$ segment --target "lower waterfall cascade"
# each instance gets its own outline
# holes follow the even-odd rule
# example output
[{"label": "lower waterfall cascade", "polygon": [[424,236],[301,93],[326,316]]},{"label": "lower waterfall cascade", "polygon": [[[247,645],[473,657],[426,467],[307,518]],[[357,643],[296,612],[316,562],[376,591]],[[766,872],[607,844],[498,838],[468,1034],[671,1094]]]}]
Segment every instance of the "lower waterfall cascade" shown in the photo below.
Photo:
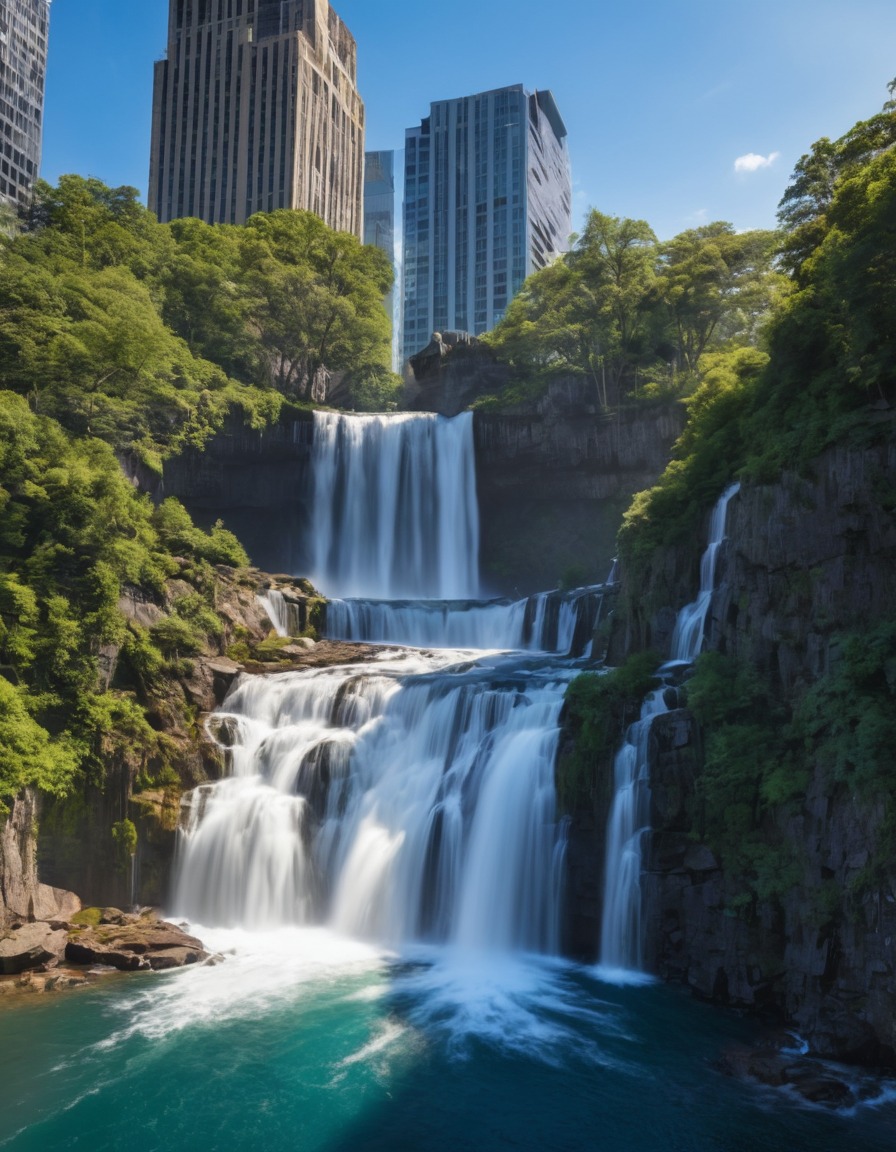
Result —
[{"label": "lower waterfall cascade", "polygon": [[[565,688],[589,654],[603,603],[603,586],[544,593],[513,602],[478,600],[478,537],[470,414],[451,420],[427,416],[365,417],[315,413],[317,574],[322,592],[343,594],[326,602],[324,633],[328,638],[388,645],[372,663],[240,679],[207,725],[230,761],[227,778],[195,789],[183,802],[172,910],[196,924],[263,931],[291,925],[324,925],[345,936],[391,947],[424,942],[475,951],[558,953],[566,828],[556,811],[554,772]],[[259,598],[279,635],[297,635],[301,621],[296,602],[272,587]]]},{"label": "lower waterfall cascade", "polygon": [[[641,876],[644,838],[649,835],[650,793],[650,733],[655,719],[669,710],[664,686],[648,695],[643,704],[640,717],[629,729],[614,759],[614,792],[607,827],[599,964],[602,970],[618,979],[636,979],[643,966],[643,938],[641,924]],[[715,587],[718,556],[726,535],[728,505],[739,490],[739,484],[732,484],[723,492],[712,512],[707,547],[701,559],[701,582],[697,598],[680,610],[673,633],[670,666],[693,664],[703,645],[707,620]]]}]

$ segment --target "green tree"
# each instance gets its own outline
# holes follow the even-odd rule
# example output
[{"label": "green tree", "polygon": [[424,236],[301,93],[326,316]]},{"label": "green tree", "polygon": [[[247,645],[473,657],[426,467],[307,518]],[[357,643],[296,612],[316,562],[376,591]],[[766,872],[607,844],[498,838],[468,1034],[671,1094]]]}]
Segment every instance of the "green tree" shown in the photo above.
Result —
[{"label": "green tree", "polygon": [[782,282],[771,273],[776,241],[773,233],[761,231],[739,233],[728,223],[716,222],[681,234],[662,246],[657,290],[669,313],[673,331],[679,369],[692,374],[698,373],[701,356],[713,342],[736,339],[748,343],[755,342],[759,324],[769,311]]}]

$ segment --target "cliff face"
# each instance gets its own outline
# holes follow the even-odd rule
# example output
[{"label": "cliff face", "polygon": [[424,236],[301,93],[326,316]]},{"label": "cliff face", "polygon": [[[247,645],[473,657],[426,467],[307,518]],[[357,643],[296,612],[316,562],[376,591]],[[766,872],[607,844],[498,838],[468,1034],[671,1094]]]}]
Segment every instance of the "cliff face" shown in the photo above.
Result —
[{"label": "cliff face", "polygon": [[[809,783],[795,804],[767,808],[760,833],[767,843],[794,845],[798,874],[782,896],[745,903],[746,879],[701,841],[698,786],[703,738],[689,712],[677,710],[655,721],[652,737],[652,834],[645,878],[646,937],[651,967],[666,977],[686,981],[699,995],[727,1004],[780,1011],[793,1021],[817,1053],[862,1062],[896,1063],[896,861],[880,859],[895,796],[839,783],[808,749],[802,756]],[[876,447],[832,450],[817,459],[809,475],[785,474],[776,485],[745,484],[729,508],[728,540],[721,553],[707,631],[707,648],[728,654],[756,670],[791,711],[810,687],[836,673],[843,659],[842,634],[863,631],[896,614],[896,443]],[[627,631],[616,634],[616,650],[650,644],[666,652],[676,609],[695,596],[699,547],[657,553],[643,589],[627,591],[636,608]],[[650,606],[639,614],[637,602]]]},{"label": "cliff face", "polygon": [[[481,569],[488,594],[521,595],[554,587],[573,568],[578,583],[604,581],[615,553],[615,536],[632,494],[655,483],[683,426],[683,410],[676,404],[656,403],[604,414],[594,407],[583,380],[556,380],[541,399],[496,410],[475,410],[474,423],[481,533]],[[197,522],[205,526],[220,518],[240,539],[256,565],[268,571],[302,573],[312,570],[312,421],[292,419],[259,432],[235,425],[212,439],[205,448],[166,462],[161,494],[180,498]],[[475,354],[477,349],[460,349],[450,357],[438,395],[423,392],[417,399],[418,408],[457,415],[458,405],[445,399],[470,399],[496,383],[492,376],[502,367]]]},{"label": "cliff face", "polygon": [[313,429],[310,411],[307,419],[288,419],[259,431],[234,423],[217,435],[201,450],[191,450],[165,463],[162,495],[179,497],[199,525],[208,526],[220,518],[236,534],[256,565],[267,571],[303,573],[310,570],[311,512],[311,456]]},{"label": "cliff face", "polygon": [[475,410],[474,423],[481,524],[481,564],[484,579],[503,592],[529,592],[554,586],[568,569],[575,569],[577,583],[605,581],[615,552],[615,539],[624,512],[635,492],[654,484],[668,461],[671,447],[682,431],[684,412],[679,405],[659,402],[606,413],[594,406],[586,382],[571,378],[555,380],[538,402],[510,406],[501,410]]},{"label": "cliff face", "polygon": [[[707,626],[707,647],[744,658],[775,680],[786,694],[795,693],[831,669],[831,641],[834,634],[864,626],[893,612],[896,601],[896,420],[892,420],[890,442],[865,449],[832,449],[816,459],[809,474],[785,473],[776,484],[744,484],[728,509],[727,536],[717,566],[717,585]],[[625,590],[632,607],[624,631],[613,637],[613,657],[620,658],[629,650],[651,647],[667,655],[678,608],[694,599],[699,583],[700,554],[707,538],[708,512],[700,538],[681,548],[657,551],[640,588]]]},{"label": "cliff face", "polygon": [[740,1008],[779,1012],[793,1022],[815,1053],[840,1060],[875,1064],[896,1062],[896,876],[871,890],[861,883],[873,843],[885,818],[881,801],[863,801],[841,789],[832,792],[821,769],[814,772],[798,812],[775,814],[767,833],[801,846],[802,874],[784,898],[745,909],[736,902],[743,886],[708,847],[694,840],[693,786],[699,770],[698,733],[689,712],[679,711],[662,716],[653,726],[651,839],[644,880],[644,919],[648,966],[667,979],[683,981],[700,997]]},{"label": "cliff face", "polygon": [[38,796],[30,788],[13,802],[8,818],[0,826],[0,931],[8,923],[32,920],[63,920],[76,912],[81,908],[80,900],[70,892],[41,883],[38,878],[36,845],[39,805]]}]

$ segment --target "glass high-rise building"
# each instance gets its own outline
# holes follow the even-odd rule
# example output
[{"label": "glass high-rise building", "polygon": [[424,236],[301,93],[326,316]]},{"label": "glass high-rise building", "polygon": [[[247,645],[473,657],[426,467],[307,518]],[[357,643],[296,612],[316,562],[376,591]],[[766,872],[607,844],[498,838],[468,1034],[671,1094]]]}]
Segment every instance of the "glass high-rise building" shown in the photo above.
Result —
[{"label": "glass high-rise building", "polygon": [[34,183],[38,179],[40,165],[49,24],[50,0],[0,0],[0,200],[19,208],[29,204]]},{"label": "glass high-rise building", "polygon": [[356,43],[327,0],[170,0],[167,58],[155,65],[151,159],[148,204],[163,222],[180,217],[198,217],[210,223],[242,223],[255,212],[286,208],[310,210],[334,228],[361,236],[364,141],[364,107],[356,87]]},{"label": "glass high-rise building", "polygon": [[[386,253],[394,272],[396,265],[395,238],[395,204],[394,151],[370,151],[365,154],[364,205],[364,222],[363,243],[377,247]],[[396,295],[394,287],[384,302],[386,310],[395,327],[396,319],[394,315]],[[393,361],[395,358],[395,346],[393,341]]]},{"label": "glass high-rise building", "polygon": [[458,99],[434,102],[420,126],[406,131],[405,152],[403,255],[402,358],[407,359],[428,344],[432,333],[457,330],[478,334],[490,329],[503,317],[507,307],[527,276],[566,251],[571,230],[571,182],[566,129],[550,91],[527,92],[520,84]]}]

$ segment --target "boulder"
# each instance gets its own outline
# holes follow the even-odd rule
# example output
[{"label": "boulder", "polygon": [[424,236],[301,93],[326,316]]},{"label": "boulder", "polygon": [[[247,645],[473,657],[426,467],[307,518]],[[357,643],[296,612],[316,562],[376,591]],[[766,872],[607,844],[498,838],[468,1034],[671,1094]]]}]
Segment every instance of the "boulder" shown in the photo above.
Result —
[{"label": "boulder", "polygon": [[82,902],[75,893],[62,889],[39,883],[33,903],[33,912],[35,919],[44,921],[59,922],[67,922],[82,909]]},{"label": "boulder", "polygon": [[149,915],[135,916],[122,913],[115,909],[105,909],[100,924],[94,928],[74,928],[70,931],[65,949],[66,958],[72,963],[110,966],[123,971],[165,970],[203,961],[209,957],[201,942],[174,925]]},{"label": "boulder", "polygon": [[0,941],[0,973],[7,975],[14,975],[39,966],[57,964],[66,950],[66,931],[54,929],[49,923],[37,922],[23,925]]}]

